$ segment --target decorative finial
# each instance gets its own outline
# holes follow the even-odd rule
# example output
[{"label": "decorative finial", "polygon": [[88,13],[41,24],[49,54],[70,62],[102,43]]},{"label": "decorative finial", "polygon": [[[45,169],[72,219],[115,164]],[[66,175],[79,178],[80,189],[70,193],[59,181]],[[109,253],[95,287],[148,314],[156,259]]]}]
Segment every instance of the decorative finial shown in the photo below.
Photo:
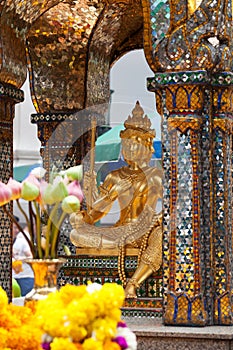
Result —
[{"label": "decorative finial", "polygon": [[125,130],[121,132],[121,136],[123,136],[124,132],[125,131],[130,129],[141,132],[141,133],[145,134],[145,136],[153,137],[154,139],[155,135],[155,130],[151,128],[151,122],[147,115],[146,114],[143,118],[144,112],[144,111],[139,102],[138,100],[133,110],[132,111],[132,116],[129,115],[126,121],[124,122]]}]

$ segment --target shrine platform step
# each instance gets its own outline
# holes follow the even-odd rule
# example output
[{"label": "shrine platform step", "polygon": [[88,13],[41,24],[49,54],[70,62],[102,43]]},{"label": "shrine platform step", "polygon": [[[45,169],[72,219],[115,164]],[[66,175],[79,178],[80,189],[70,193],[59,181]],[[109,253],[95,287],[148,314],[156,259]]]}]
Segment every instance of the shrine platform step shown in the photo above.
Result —
[{"label": "shrine platform step", "polygon": [[138,350],[212,350],[233,350],[233,326],[217,326],[195,327],[186,327],[166,326],[162,324],[162,319],[156,318],[145,318],[125,317],[124,319],[131,330],[136,334],[138,343]]}]

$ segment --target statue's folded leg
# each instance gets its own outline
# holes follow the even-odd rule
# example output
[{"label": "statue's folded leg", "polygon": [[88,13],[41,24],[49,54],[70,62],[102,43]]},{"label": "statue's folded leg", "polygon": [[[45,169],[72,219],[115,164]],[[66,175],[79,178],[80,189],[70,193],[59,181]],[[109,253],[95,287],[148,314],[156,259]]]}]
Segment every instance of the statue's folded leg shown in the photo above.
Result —
[{"label": "statue's folded leg", "polygon": [[141,260],[135,272],[132,277],[127,283],[125,288],[125,292],[126,298],[137,298],[136,290],[140,285],[143,282],[148,278],[151,274],[159,269],[162,263],[162,230],[161,226],[154,228],[150,235],[147,248],[142,255]]},{"label": "statue's folded leg", "polygon": [[95,226],[89,225],[90,229],[88,230],[91,232],[87,232],[85,229],[83,233],[82,231],[82,227],[80,227],[80,230],[73,229],[70,234],[70,238],[72,243],[77,247],[82,248],[94,248],[98,250],[107,249],[114,249],[118,248],[119,240],[120,239],[115,239],[110,237],[109,238],[107,234],[100,233],[100,230],[98,233],[91,229],[96,227]]},{"label": "statue's folded leg", "polygon": [[103,236],[90,233],[91,234],[83,234],[79,232],[75,229],[73,229],[70,234],[70,238],[72,243],[77,247],[86,248],[86,247],[100,249],[102,248],[102,237]]},{"label": "statue's folded leg", "polygon": [[[147,244],[146,250],[142,252],[141,258],[137,268],[134,274],[127,284],[125,290],[126,297],[131,298],[137,297],[136,290],[140,285],[143,282],[154,272],[158,270],[162,262],[162,229],[161,225],[157,226],[158,222],[155,223],[156,227],[153,227],[151,232],[147,230],[151,228],[151,224],[154,215],[154,211],[148,211],[151,216],[151,220],[148,220],[148,212],[143,210],[143,216],[137,223],[137,230],[134,230],[133,224],[127,227],[127,225],[113,227],[105,229],[88,224],[82,221],[82,215],[78,215],[71,217],[71,222],[73,229],[70,234],[70,240],[77,248],[93,248],[100,251],[106,248],[109,249],[119,249],[119,245],[121,241],[121,237],[124,237],[125,233],[130,228],[132,232],[140,232],[140,239],[142,238],[139,223],[143,228],[143,232],[150,232],[149,238]],[[145,227],[145,223],[147,223],[149,227]],[[146,222],[144,219],[146,216]],[[131,237],[135,237],[135,235]]]}]

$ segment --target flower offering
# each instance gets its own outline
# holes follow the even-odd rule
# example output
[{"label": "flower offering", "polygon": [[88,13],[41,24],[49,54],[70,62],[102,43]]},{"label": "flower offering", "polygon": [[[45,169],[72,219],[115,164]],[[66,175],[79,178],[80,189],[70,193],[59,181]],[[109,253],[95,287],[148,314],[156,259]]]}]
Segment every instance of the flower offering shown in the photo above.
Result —
[{"label": "flower offering", "polygon": [[77,286],[67,285],[63,287],[58,291],[49,294],[46,299],[38,301],[32,304],[28,303],[27,306],[16,306],[8,304],[7,297],[4,291],[0,287],[0,348],[3,350],[42,350],[137,350],[136,336],[127,326],[125,322],[121,320],[121,310],[124,300],[124,291],[122,286],[112,283],[107,283],[102,286],[98,284],[94,283],[92,284]]},{"label": "flower offering", "polygon": [[[82,177],[82,165],[75,166],[63,171],[57,172],[54,169],[51,173],[49,182],[44,181],[45,170],[42,168],[34,168],[29,175],[22,183],[10,178],[7,184],[0,182],[0,205],[16,224],[19,230],[23,233],[25,238],[29,244],[32,252],[33,258],[46,259],[51,259],[56,258],[58,239],[61,226],[66,216],[78,210],[83,199],[83,195],[80,184]],[[8,205],[11,201],[15,201],[24,218],[29,230],[30,238],[25,234],[22,228],[16,220],[9,209]],[[19,198],[28,202],[28,212],[25,212],[20,203]]]}]

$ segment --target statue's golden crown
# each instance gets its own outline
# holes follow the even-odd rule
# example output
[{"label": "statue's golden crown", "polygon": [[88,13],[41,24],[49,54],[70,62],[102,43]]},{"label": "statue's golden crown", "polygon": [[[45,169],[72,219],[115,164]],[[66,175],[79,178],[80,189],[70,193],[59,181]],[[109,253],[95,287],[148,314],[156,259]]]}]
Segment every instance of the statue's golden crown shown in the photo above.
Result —
[{"label": "statue's golden crown", "polygon": [[126,121],[124,122],[125,130],[130,129],[137,130],[145,134],[149,137],[155,137],[155,130],[151,128],[151,122],[147,115],[146,114],[143,118],[144,112],[144,111],[139,102],[138,100],[133,110],[132,111],[132,116],[129,115]]}]

